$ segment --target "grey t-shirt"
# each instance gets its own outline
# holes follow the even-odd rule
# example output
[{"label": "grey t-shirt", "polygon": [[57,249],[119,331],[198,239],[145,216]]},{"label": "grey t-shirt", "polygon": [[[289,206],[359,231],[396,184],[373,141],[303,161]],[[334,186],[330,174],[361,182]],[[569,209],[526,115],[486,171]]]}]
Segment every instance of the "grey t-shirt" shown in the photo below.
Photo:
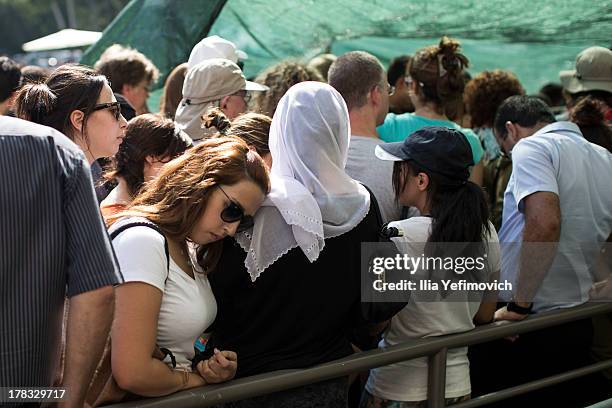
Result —
[{"label": "grey t-shirt", "polygon": [[400,219],[401,215],[401,206],[395,199],[392,184],[393,162],[380,160],[376,157],[374,152],[377,145],[384,143],[379,139],[352,135],[350,140],[347,164],[345,168],[348,175],[370,188],[379,204],[384,223]]}]

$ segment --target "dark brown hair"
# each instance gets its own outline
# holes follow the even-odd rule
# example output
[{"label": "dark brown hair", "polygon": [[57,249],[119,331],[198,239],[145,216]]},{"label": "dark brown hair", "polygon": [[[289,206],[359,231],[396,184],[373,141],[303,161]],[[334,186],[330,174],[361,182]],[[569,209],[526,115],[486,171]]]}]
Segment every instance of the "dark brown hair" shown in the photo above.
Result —
[{"label": "dark brown hair", "polygon": [[93,109],[97,103],[100,94],[107,81],[105,77],[89,67],[78,65],[68,64],[57,68],[44,83],[34,84],[27,84],[21,88],[15,103],[17,117],[54,128],[74,140],[73,132],[70,123],[70,114],[77,109],[84,112],[84,118],[81,132],[87,141],[87,137],[85,131],[88,118],[93,113]]},{"label": "dark brown hair", "polygon": [[234,136],[241,139],[256,150],[259,155],[263,156],[270,153],[268,142],[269,142],[269,136],[272,119],[268,116],[256,113],[249,113],[243,114],[234,119],[231,123],[219,108],[211,108],[203,117],[204,126],[208,128],[216,128],[222,136]]},{"label": "dark brown hair", "polygon": [[186,74],[188,69],[188,63],[183,63],[174,68],[167,78],[163,90],[160,106],[160,113],[169,118],[174,119],[178,107],[182,98],[182,90]]},{"label": "dark brown hair", "polygon": [[[246,143],[236,138],[221,137],[204,140],[199,144],[163,167],[159,175],[138,194],[127,209],[108,218],[109,225],[124,217],[138,216],[147,218],[159,226],[166,236],[179,242],[186,241],[193,227],[204,213],[210,197],[215,187],[221,184],[233,185],[245,179],[250,180],[259,186],[265,195],[270,191],[270,182],[267,168],[259,155],[249,149]],[[221,240],[198,248],[198,263],[206,273],[212,271],[220,258],[223,244]]]},{"label": "dark brown hair", "polygon": [[490,232],[489,219],[489,211],[485,196],[481,187],[470,181],[460,185],[449,186],[447,177],[423,168],[413,161],[399,161],[394,163],[392,178],[392,183],[395,194],[397,200],[405,188],[409,176],[416,176],[420,173],[426,173],[429,178],[429,184],[427,188],[427,199],[432,219],[432,225],[428,242],[452,242],[473,243],[480,242],[486,239],[486,235]]},{"label": "dark brown hair", "polygon": [[16,91],[17,91],[20,85],[21,73],[19,64],[15,61],[5,56],[0,56],[0,102],[3,102],[9,98]]},{"label": "dark brown hair", "polygon": [[603,112],[605,105],[600,101],[590,96],[586,96],[579,100],[570,111],[570,120],[578,125],[583,135],[589,142],[602,146],[612,153],[612,128],[606,123]]},{"label": "dark brown hair", "polygon": [[516,76],[510,72],[497,69],[492,71],[484,71],[480,73],[467,83],[464,94],[464,100],[467,110],[471,117],[471,123],[473,128],[488,127],[492,127],[497,109],[506,98],[516,95],[524,95],[525,91]]},{"label": "dark brown hair", "polygon": [[308,81],[315,81],[324,82],[322,76],[315,70],[307,67],[303,64],[293,61],[283,61],[263,71],[254,81],[269,87],[267,91],[254,93],[252,105],[254,111],[267,115],[272,117],[280,100],[290,87],[298,83]]},{"label": "dark brown hair", "polygon": [[21,84],[22,86],[29,83],[38,83],[45,82],[49,76],[49,70],[45,68],[37,66],[29,65],[21,68]]},{"label": "dark brown hair", "polygon": [[98,61],[95,63],[94,68],[107,77],[114,92],[121,93],[123,86],[126,85],[135,86],[144,80],[149,84],[154,82],[158,79],[159,72],[153,63],[143,54],[134,49],[117,44],[114,44],[105,50]]},{"label": "dark brown hair", "polygon": [[128,123],[123,141],[114,157],[109,170],[104,176],[109,181],[121,177],[126,181],[129,192],[132,197],[136,195],[144,183],[144,167],[148,156],[171,159],[177,157],[190,147],[191,143],[187,137],[179,131],[172,120],[153,114],[143,114],[132,119]]},{"label": "dark brown hair", "polygon": [[452,119],[456,118],[463,107],[463,101],[462,97],[465,85],[464,69],[469,66],[469,61],[466,56],[459,52],[460,43],[456,40],[443,36],[439,44],[426,47],[417,51],[408,65],[408,72],[411,78],[419,84],[420,95],[424,101],[434,103],[439,113],[443,113]]},{"label": "dark brown hair", "polygon": [[342,55],[331,65],[328,75],[328,83],[333,87],[341,94],[347,105],[348,111],[364,106],[367,102],[368,95],[373,88],[378,85],[387,80],[382,66],[378,60],[372,55],[366,52],[360,51],[353,51]]}]

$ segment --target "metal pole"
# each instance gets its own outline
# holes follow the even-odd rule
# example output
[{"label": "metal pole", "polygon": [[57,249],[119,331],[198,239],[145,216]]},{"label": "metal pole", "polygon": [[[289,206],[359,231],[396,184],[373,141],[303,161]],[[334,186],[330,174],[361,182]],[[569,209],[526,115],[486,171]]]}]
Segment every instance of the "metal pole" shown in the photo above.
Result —
[{"label": "metal pole", "polygon": [[446,374],[447,348],[441,348],[438,352],[430,356],[429,355],[428,370],[428,408],[440,408],[445,407],[445,390]]},{"label": "metal pole", "polygon": [[536,390],[564,382],[600,371],[607,369],[612,367],[612,359],[610,359],[584,367],[530,382],[478,397],[468,401],[453,405],[453,408],[469,408],[483,406],[502,400],[517,396]]}]

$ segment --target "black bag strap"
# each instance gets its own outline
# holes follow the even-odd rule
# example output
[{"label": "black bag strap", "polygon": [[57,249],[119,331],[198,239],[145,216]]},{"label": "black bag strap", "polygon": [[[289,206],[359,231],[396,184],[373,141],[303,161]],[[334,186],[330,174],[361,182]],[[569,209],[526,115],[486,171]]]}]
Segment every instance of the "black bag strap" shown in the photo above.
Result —
[{"label": "black bag strap", "polygon": [[[110,238],[113,240],[122,232],[130,228],[138,226],[142,226],[150,228],[156,231],[163,236],[164,240],[164,248],[167,261],[167,271],[169,275],[170,260],[168,243],[166,238],[164,234],[160,228],[154,223],[145,218],[139,219],[138,220],[125,222],[121,224],[116,228],[111,228],[112,231],[109,231]],[[166,281],[168,278],[167,274]]]}]

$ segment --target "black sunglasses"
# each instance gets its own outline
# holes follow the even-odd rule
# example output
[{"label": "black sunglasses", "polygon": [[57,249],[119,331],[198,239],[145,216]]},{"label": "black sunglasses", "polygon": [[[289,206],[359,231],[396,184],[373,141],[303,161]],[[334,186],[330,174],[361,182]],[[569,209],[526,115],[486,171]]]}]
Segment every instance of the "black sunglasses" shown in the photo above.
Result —
[{"label": "black sunglasses", "polygon": [[117,102],[113,102],[98,104],[93,107],[92,111],[102,110],[105,109],[109,109],[117,121],[118,121],[121,115],[121,107],[120,102],[116,101]]},{"label": "black sunglasses", "polygon": [[230,202],[221,212],[221,218],[224,222],[229,223],[234,223],[239,221],[240,223],[237,228],[236,232],[242,232],[251,228],[254,224],[254,220],[252,216],[244,214],[244,209],[229,196],[223,189],[220,185],[217,185]]}]

